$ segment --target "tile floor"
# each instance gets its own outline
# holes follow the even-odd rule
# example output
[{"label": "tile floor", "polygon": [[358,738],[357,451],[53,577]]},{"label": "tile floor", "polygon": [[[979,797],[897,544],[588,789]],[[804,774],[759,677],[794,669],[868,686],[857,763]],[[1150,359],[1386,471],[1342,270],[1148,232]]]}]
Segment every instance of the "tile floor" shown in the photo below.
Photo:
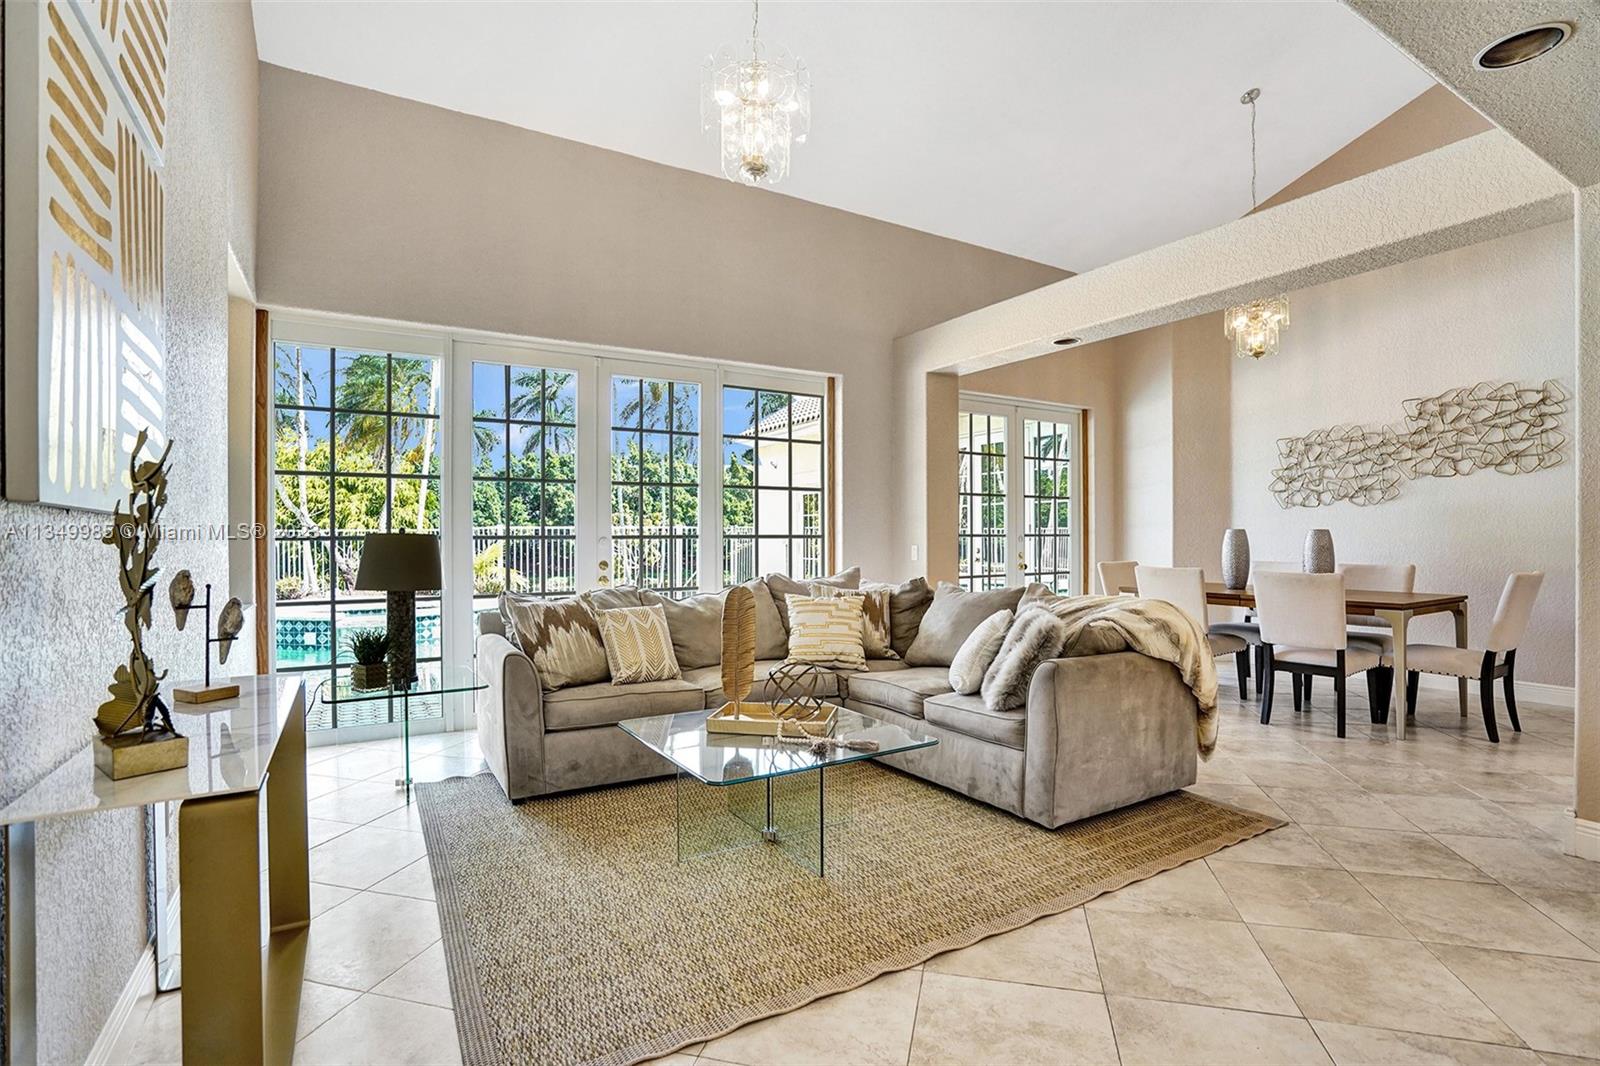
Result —
[{"label": "tile floor", "polygon": [[[1348,738],[1334,737],[1331,690],[1321,688],[1310,715],[1296,715],[1285,698],[1265,728],[1224,671],[1224,716],[1218,754],[1202,767],[1195,792],[1283,817],[1292,825],[1034,924],[660,1060],[672,1063],[1209,1063],[1572,1063],[1600,1057],[1600,866],[1563,855],[1556,836],[1569,821],[1573,735],[1570,712],[1530,704],[1521,711],[1525,732],[1490,746],[1477,716],[1459,719],[1453,695],[1424,691],[1418,729],[1403,743],[1367,723],[1366,704],[1353,697]],[[437,917],[418,819],[392,786],[400,754],[393,741],[313,749],[309,759],[313,912],[296,1060],[302,1063],[448,1063],[459,1058]],[[178,993],[156,1000],[114,1050],[118,1062],[163,1062],[177,1059]],[[419,777],[471,773],[481,765],[473,736],[446,733],[415,741]]]}]

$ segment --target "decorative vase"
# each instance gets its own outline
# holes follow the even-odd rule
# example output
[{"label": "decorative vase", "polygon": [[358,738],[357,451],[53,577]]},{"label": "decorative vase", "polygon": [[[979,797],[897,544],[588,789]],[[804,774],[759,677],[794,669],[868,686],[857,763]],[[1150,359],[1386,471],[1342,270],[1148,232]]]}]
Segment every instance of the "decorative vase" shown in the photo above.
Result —
[{"label": "decorative vase", "polygon": [[1335,558],[1334,547],[1330,531],[1326,529],[1312,529],[1307,533],[1303,553],[1303,569],[1305,573],[1323,574],[1335,572]]},{"label": "decorative vase", "polygon": [[1225,586],[1230,589],[1241,589],[1246,586],[1250,570],[1250,552],[1247,532],[1241,528],[1233,528],[1225,531],[1222,546],[1222,575]]},{"label": "decorative vase", "polygon": [[364,690],[387,688],[388,670],[388,662],[381,661],[376,663],[366,664],[356,664],[351,669],[351,683],[354,688]]}]

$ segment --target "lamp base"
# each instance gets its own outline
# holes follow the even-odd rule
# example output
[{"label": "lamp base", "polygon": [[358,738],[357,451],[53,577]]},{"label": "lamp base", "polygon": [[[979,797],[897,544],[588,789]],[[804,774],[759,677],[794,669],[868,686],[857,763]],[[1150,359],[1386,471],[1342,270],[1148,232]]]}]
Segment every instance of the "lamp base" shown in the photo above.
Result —
[{"label": "lamp base", "polygon": [[410,591],[388,591],[386,601],[388,642],[389,686],[395,690],[406,687],[416,680],[415,649],[415,593]]}]

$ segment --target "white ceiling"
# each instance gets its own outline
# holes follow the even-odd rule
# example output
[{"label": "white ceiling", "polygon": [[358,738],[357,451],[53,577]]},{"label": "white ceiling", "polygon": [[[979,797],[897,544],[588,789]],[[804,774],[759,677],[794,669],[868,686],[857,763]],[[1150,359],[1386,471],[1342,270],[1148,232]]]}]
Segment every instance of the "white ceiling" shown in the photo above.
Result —
[{"label": "white ceiling", "polygon": [[[762,36],[801,55],[813,73],[813,120],[810,140],[795,148],[786,194],[1081,272],[1235,218],[1249,210],[1248,111],[1236,101],[1244,88],[1261,86],[1259,198],[1265,199],[1434,83],[1356,15],[1333,2],[841,3],[770,1],[762,8]],[[718,174],[716,143],[699,126],[699,63],[711,49],[749,35],[749,5],[705,2],[535,3],[416,0],[253,0],[259,53],[264,61],[709,174]]]}]

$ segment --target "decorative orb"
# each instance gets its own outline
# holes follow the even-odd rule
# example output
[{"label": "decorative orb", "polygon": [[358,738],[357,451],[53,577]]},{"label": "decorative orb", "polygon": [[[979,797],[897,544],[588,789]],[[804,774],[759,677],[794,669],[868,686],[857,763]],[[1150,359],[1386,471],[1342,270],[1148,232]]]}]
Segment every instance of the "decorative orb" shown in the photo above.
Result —
[{"label": "decorative orb", "polygon": [[814,664],[798,662],[787,662],[774,669],[769,675],[768,682],[772,692],[771,703],[778,718],[805,721],[821,716],[825,705],[819,694],[828,673]]}]

